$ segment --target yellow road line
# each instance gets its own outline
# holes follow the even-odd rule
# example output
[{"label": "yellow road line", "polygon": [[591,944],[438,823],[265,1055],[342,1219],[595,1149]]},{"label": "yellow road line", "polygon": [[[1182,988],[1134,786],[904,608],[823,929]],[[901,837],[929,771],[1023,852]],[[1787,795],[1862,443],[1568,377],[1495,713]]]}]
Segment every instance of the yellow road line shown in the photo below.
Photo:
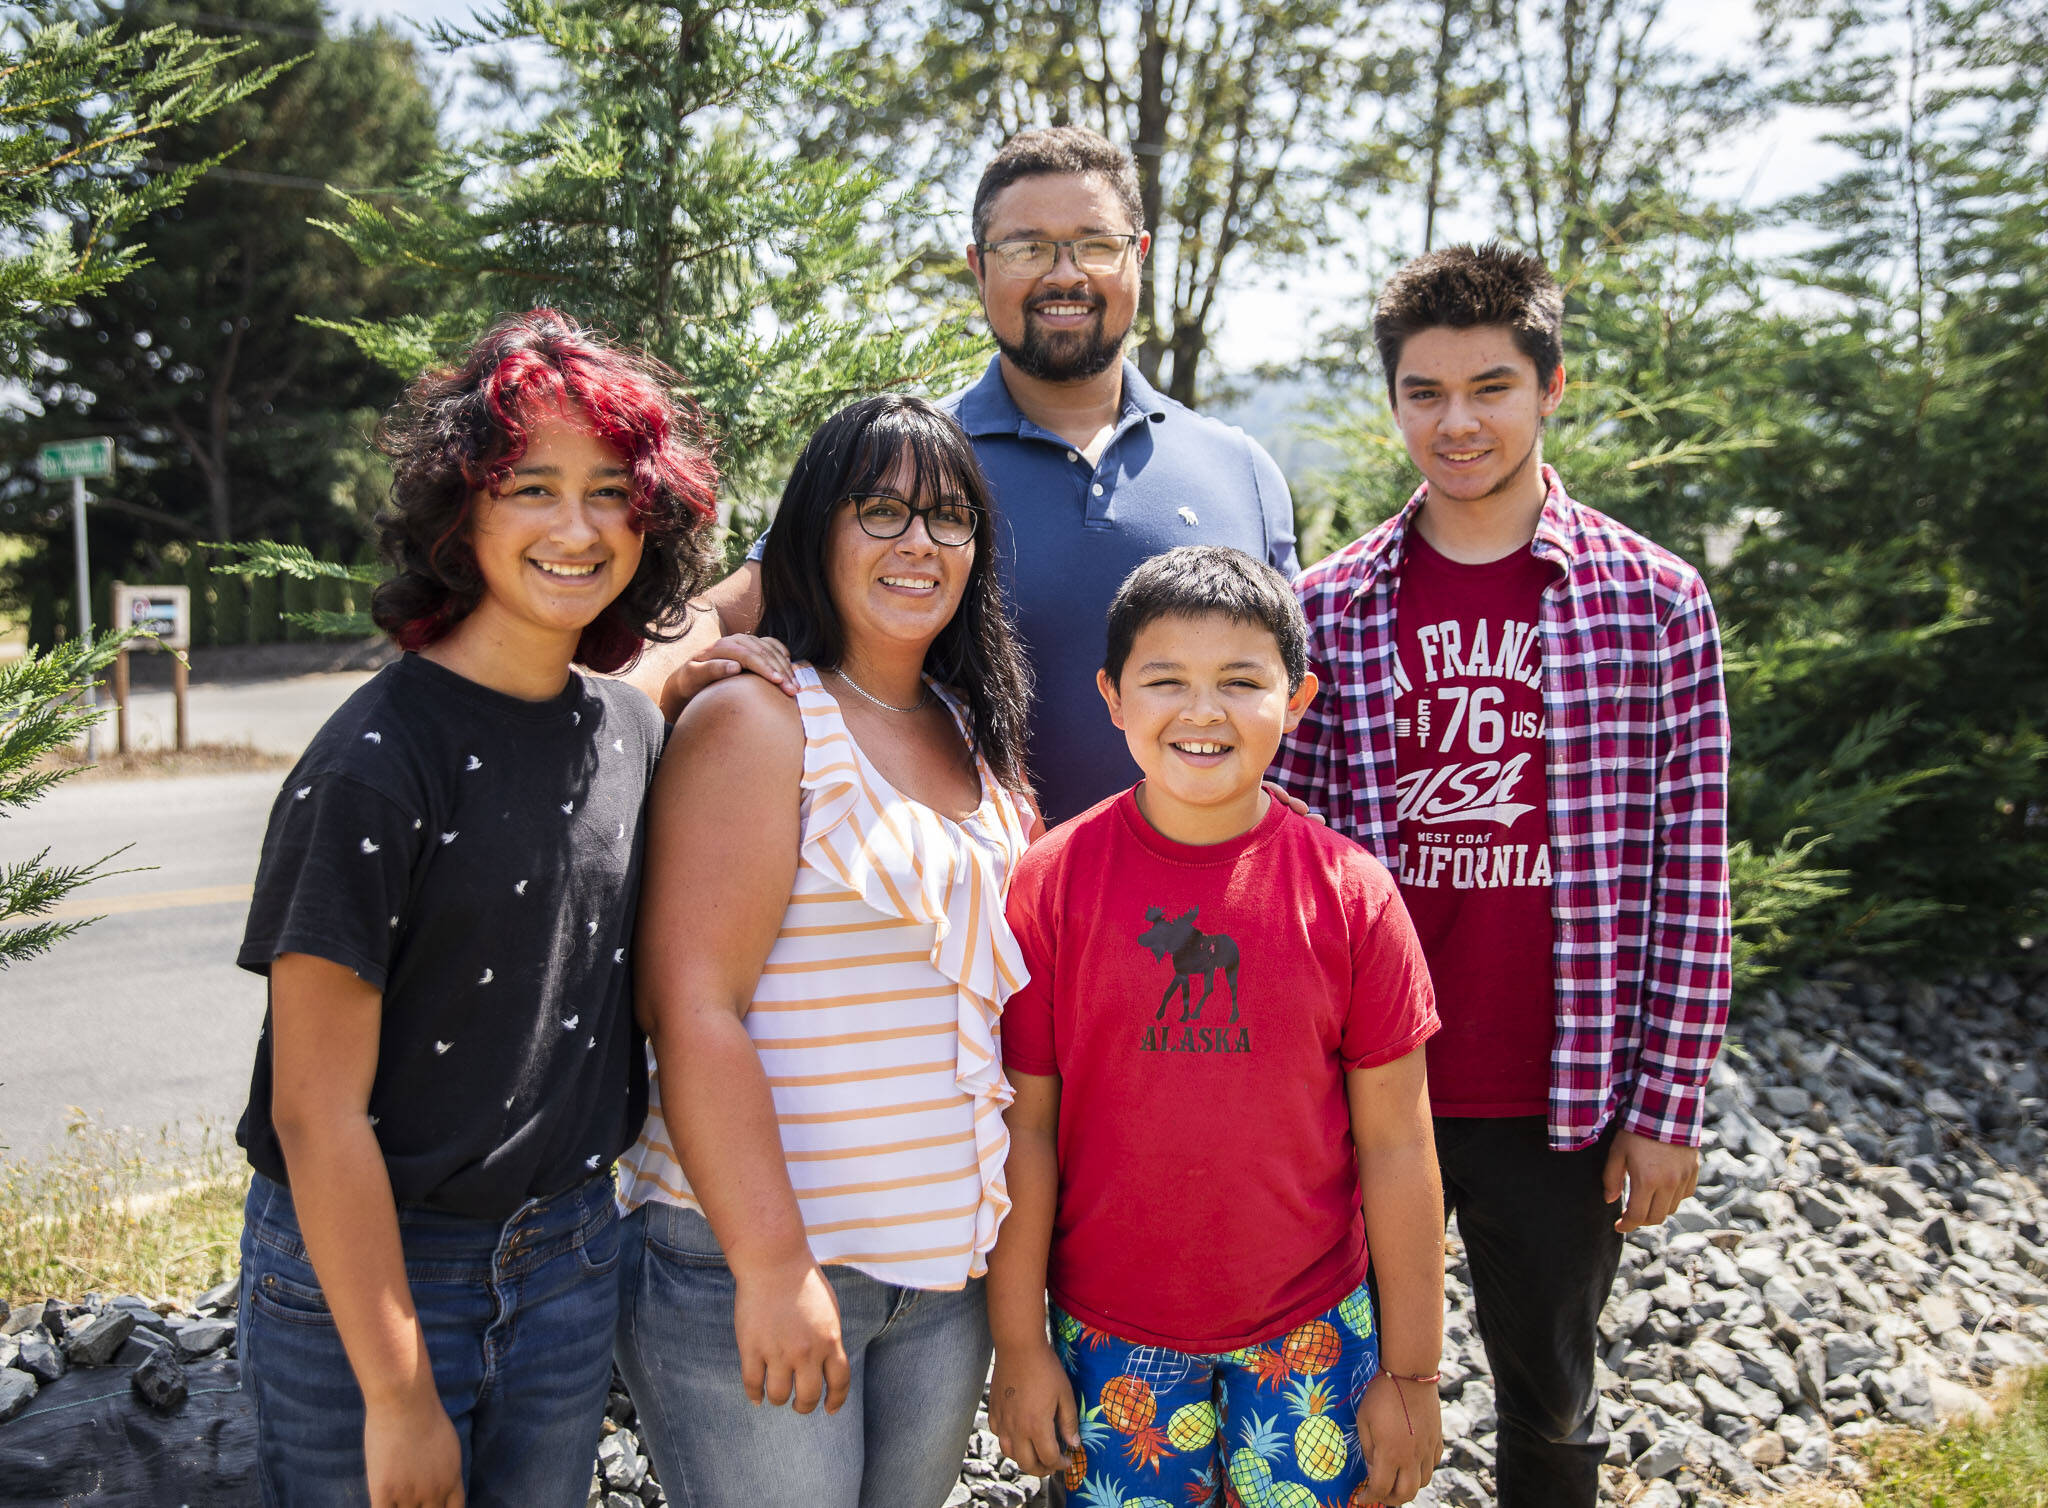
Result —
[{"label": "yellow road line", "polygon": [[252,895],[253,884],[238,884],[145,893],[95,899],[87,896],[62,902],[43,914],[40,919],[59,920],[198,906],[248,902]]}]

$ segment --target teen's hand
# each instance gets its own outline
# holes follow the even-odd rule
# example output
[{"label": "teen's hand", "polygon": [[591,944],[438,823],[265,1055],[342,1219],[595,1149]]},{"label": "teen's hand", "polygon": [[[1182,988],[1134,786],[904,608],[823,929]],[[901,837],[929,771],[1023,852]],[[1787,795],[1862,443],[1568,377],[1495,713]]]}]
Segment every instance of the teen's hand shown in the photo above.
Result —
[{"label": "teen's hand", "polygon": [[831,1285],[815,1262],[806,1257],[800,1265],[748,1275],[735,1270],[736,1293],[734,1319],[746,1394],[751,1403],[791,1404],[800,1415],[815,1411],[822,1398],[827,1414],[836,1413],[845,1400],[850,1384],[850,1370],[843,1346],[840,1315]]},{"label": "teen's hand", "polygon": [[1627,1204],[1614,1226],[1618,1232],[1626,1233],[1640,1227],[1661,1225],[1694,1190],[1701,1158],[1696,1148],[1666,1144],[1624,1129],[1616,1134],[1605,1165],[1603,1185],[1605,1200],[1611,1204],[1622,1200],[1626,1182]]},{"label": "teen's hand", "polygon": [[1410,1502],[1431,1479],[1442,1452],[1440,1405],[1437,1387],[1431,1383],[1398,1382],[1382,1370],[1373,1377],[1359,1408],[1357,1422],[1362,1451],[1370,1471],[1362,1489],[1363,1501],[1392,1506]]},{"label": "teen's hand", "polygon": [[368,1408],[363,1442],[371,1508],[462,1508],[461,1448],[455,1430],[429,1380],[424,1396]]},{"label": "teen's hand", "polygon": [[796,696],[797,688],[786,646],[776,639],[746,634],[732,634],[716,640],[694,659],[674,670],[660,704],[682,706],[699,692],[721,680],[740,673],[752,673],[778,685],[787,695]]},{"label": "teen's hand", "polygon": [[1047,1477],[1066,1469],[1069,1452],[1079,1447],[1078,1408],[1070,1382],[1050,1344],[1041,1338],[1037,1343],[997,1348],[989,1395],[989,1422],[1005,1456],[1015,1460],[1024,1474]]},{"label": "teen's hand", "polygon": [[1303,816],[1319,823],[1322,819],[1314,815],[1306,803],[1271,781],[1263,782],[1265,791],[1275,800],[1280,802],[1297,815]]}]

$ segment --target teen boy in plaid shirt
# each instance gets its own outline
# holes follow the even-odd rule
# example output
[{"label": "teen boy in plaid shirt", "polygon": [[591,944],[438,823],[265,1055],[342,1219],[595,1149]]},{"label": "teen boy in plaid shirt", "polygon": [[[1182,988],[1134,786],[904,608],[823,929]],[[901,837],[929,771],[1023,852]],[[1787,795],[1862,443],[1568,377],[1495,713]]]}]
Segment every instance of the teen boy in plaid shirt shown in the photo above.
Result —
[{"label": "teen boy in plaid shirt", "polygon": [[1493,245],[1446,248],[1401,268],[1377,302],[1373,328],[1397,421],[1424,482],[1399,514],[1303,574],[1296,583],[1310,626],[1310,666],[1325,687],[1275,761],[1277,779],[1395,871],[1430,964],[1445,1030],[1429,1044],[1428,1067],[1447,1211],[1458,1214],[1500,1415],[1497,1475],[1501,1508],[1592,1508],[1605,1444],[1594,1419],[1596,1322],[1617,1268],[1623,1232],[1662,1221],[1694,1188],[1705,1084],[1726,1023],[1730,940],[1725,848],[1727,732],[1716,621],[1700,576],[1685,562],[1571,497],[1540,455],[1541,427],[1563,397],[1562,293],[1537,259]]}]

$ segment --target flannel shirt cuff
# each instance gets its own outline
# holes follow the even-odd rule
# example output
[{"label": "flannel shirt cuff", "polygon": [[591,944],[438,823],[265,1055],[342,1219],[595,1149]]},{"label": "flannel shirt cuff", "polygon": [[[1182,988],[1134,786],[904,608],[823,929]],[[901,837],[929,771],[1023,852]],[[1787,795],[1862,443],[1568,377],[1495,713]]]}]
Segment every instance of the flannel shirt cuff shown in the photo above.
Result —
[{"label": "flannel shirt cuff", "polygon": [[1639,1070],[1630,1091],[1629,1102],[1622,1116],[1623,1129],[1669,1145],[1697,1147],[1701,1144],[1706,1092],[1706,1083],[1685,1083]]}]

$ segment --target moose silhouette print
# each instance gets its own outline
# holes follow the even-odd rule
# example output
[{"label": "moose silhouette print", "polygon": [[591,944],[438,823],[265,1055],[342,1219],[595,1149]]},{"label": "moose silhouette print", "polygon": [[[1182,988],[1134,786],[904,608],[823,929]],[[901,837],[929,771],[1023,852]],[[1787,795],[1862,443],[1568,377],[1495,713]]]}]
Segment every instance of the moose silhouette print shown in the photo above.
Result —
[{"label": "moose silhouette print", "polygon": [[[1160,907],[1150,905],[1146,911],[1148,927],[1137,940],[1158,959],[1170,959],[1175,971],[1155,1013],[1155,1020],[1161,1019],[1176,989],[1181,992],[1182,1010],[1180,1021],[1199,1020],[1204,1006],[1214,990],[1218,972],[1227,978],[1231,1002],[1230,1023],[1238,1020],[1237,979],[1240,956],[1236,942],[1224,934],[1204,934],[1195,925],[1200,909],[1194,908],[1177,918],[1168,919]],[[1205,982],[1204,995],[1190,1006],[1191,986],[1197,975]]]}]

